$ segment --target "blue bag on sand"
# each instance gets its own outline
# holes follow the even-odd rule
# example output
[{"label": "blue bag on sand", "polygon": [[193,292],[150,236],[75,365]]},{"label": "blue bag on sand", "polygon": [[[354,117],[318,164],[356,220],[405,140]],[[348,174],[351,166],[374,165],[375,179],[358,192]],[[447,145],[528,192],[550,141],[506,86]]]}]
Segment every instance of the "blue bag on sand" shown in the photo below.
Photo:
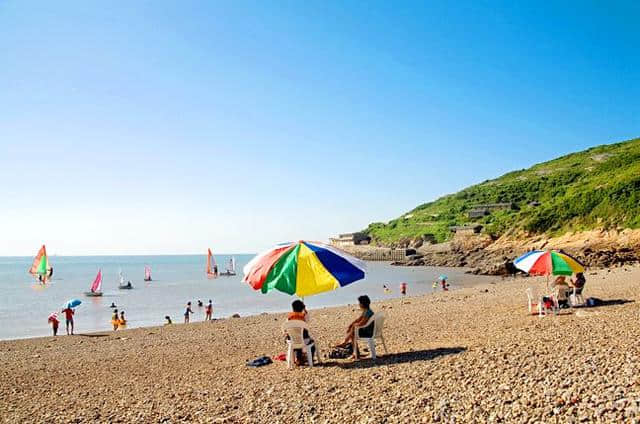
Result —
[{"label": "blue bag on sand", "polygon": [[263,357],[258,358],[247,362],[246,366],[257,367],[264,366],[272,363],[272,359],[267,356],[263,356]]},{"label": "blue bag on sand", "polygon": [[591,297],[586,300],[586,304],[588,307],[592,307],[601,305],[602,303],[602,301],[600,299]]}]

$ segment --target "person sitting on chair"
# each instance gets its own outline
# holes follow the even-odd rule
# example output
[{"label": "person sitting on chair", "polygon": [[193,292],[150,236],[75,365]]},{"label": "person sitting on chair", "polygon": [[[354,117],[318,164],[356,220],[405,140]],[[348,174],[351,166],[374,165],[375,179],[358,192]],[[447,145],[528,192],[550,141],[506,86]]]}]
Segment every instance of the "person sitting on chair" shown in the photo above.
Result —
[{"label": "person sitting on chair", "polygon": [[[306,322],[308,318],[308,314],[306,310],[306,306],[304,304],[301,300],[295,300],[292,304],[292,312],[289,313],[287,317],[287,321],[297,321],[295,320]],[[303,339],[305,344],[309,345],[313,344],[312,349],[312,358],[315,354],[315,345],[313,340],[310,336],[308,330],[304,329],[303,332]],[[295,364],[300,365],[303,361],[302,349],[294,349],[295,359]],[[284,339],[289,340],[288,334]]]},{"label": "person sitting on chair", "polygon": [[[353,343],[355,327],[360,327],[366,324],[375,313],[370,308],[370,298],[366,295],[358,297],[359,306],[362,312],[360,316],[349,325],[346,336],[344,341],[335,347],[345,347],[348,345]],[[358,329],[358,337],[365,338],[369,338],[373,336],[373,322],[366,327]]]},{"label": "person sitting on chair", "polygon": [[554,290],[558,304],[559,308],[569,308],[569,303],[568,298],[569,286],[566,281],[566,276],[558,276],[555,280],[552,286]]},{"label": "person sitting on chair", "polygon": [[582,272],[578,273],[576,273],[576,276],[570,280],[571,284],[571,287],[575,288],[575,294],[580,295],[582,294],[583,289],[586,282],[586,278]]}]

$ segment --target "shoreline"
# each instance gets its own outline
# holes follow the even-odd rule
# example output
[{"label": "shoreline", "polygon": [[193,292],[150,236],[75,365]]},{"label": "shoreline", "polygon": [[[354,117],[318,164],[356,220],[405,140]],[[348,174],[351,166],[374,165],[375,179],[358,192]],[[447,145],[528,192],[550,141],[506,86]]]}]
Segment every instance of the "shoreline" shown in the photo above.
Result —
[{"label": "shoreline", "polygon": [[[105,330],[92,330],[77,332],[73,336],[84,336],[89,337],[120,333],[126,331],[141,329],[150,329],[163,327],[167,324],[163,324],[132,326],[114,331],[105,324]],[[252,313],[235,312],[214,318],[211,320],[217,322],[236,319],[269,315],[276,315],[280,316],[289,312],[288,308],[281,310],[274,310]],[[486,276],[467,275],[465,280],[450,287],[449,292],[455,292],[467,288],[479,286],[487,283]],[[383,302],[427,296],[431,296],[442,291],[439,286],[434,292],[410,295],[403,297],[394,291],[392,295],[386,295],[385,299],[377,301]],[[337,308],[357,306],[354,298],[354,303],[338,303],[331,305],[316,307],[312,307],[308,309],[311,312]],[[52,338],[55,336],[49,335],[37,335],[33,336],[21,336],[13,338],[6,338],[0,339],[0,343],[13,341]],[[63,316],[61,317],[60,326],[56,338],[61,337],[67,337]],[[182,318],[180,315],[171,325],[183,325]],[[206,322],[202,320],[192,321],[187,325],[202,323]],[[291,302],[298,298],[294,296],[290,296]],[[51,332],[51,326],[46,324],[50,334]],[[281,292],[274,295],[285,296]],[[236,318],[232,315],[240,315]]]},{"label": "shoreline", "polygon": [[[520,421],[629,421],[640,416],[640,329],[638,323],[640,267],[628,269],[588,271],[585,295],[606,300],[604,306],[563,311],[557,316],[540,317],[527,315],[525,288],[545,284],[541,279],[494,279],[488,283],[432,295],[408,296],[403,305],[399,299],[373,302],[372,309],[387,313],[384,332],[389,351],[386,356],[380,345],[378,361],[324,360],[321,366],[288,370],[281,361],[258,369],[244,366],[246,361],[264,355],[273,356],[285,351],[280,329],[285,314],[269,314],[196,323],[130,329],[73,337],[43,337],[0,342],[0,388],[0,400],[6,407],[0,414],[1,422],[87,422],[104,421],[265,423],[270,422],[345,422]],[[340,340],[348,323],[358,314],[354,305],[311,310],[310,330],[324,357],[330,345]]]}]

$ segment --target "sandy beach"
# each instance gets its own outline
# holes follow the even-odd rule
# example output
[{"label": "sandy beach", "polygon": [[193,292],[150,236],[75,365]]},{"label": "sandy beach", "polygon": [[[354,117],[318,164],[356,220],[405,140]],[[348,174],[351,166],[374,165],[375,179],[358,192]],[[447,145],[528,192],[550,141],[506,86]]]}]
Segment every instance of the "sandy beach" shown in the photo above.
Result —
[{"label": "sandy beach", "polygon": [[[70,337],[62,336],[0,342],[0,418],[2,422],[241,422],[253,423],[332,422],[540,422],[632,422],[640,420],[640,307],[638,303],[640,268],[620,268],[610,271],[589,271],[585,294],[608,301],[602,307],[575,309],[543,318],[527,315],[525,288],[545,286],[542,278],[497,279],[490,284],[432,295],[374,303],[374,311],[385,310],[388,316],[385,332],[390,352],[376,361],[324,360],[321,366],[288,370],[282,361],[260,368],[245,367],[246,360],[265,355],[273,356],[286,349],[279,329],[284,315],[269,315],[221,320],[210,323],[178,324]],[[311,311],[312,334],[325,354],[342,336],[349,321],[357,314],[355,305]]]}]

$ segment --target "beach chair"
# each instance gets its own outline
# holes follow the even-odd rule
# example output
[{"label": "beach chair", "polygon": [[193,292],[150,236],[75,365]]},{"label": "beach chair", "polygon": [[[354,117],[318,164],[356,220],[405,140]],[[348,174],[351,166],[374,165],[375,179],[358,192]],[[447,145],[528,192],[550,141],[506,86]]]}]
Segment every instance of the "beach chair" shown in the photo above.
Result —
[{"label": "beach chair", "polygon": [[533,315],[537,314],[540,316],[544,316],[543,310],[542,303],[542,297],[536,298],[534,294],[533,288],[530,287],[526,289],[526,293],[528,298],[528,310],[529,314]]},{"label": "beach chair", "polygon": [[313,368],[313,352],[312,347],[315,346],[316,357],[319,363],[320,361],[320,355],[319,350],[315,344],[315,342],[308,344],[305,343],[303,335],[304,330],[310,331],[309,330],[306,322],[297,320],[293,320],[287,321],[282,325],[282,330],[289,338],[287,341],[288,347],[286,355],[286,361],[289,369],[293,368],[294,360],[294,349],[300,349],[306,353],[309,366]]},{"label": "beach chair", "polygon": [[[357,358],[359,354],[358,342],[361,340],[368,344],[372,359],[376,360],[376,353],[375,340],[378,339],[382,342],[384,349],[386,355],[388,352],[383,335],[383,331],[384,321],[386,317],[384,312],[377,312],[364,325],[354,327],[354,353]],[[372,324],[373,322],[373,336],[369,338],[358,337],[359,329],[367,327]]]},{"label": "beach chair", "polygon": [[569,303],[571,307],[577,307],[584,306],[585,304],[585,300],[582,295],[583,288],[579,289],[578,289],[574,287],[572,293],[569,297]]},{"label": "beach chair", "polygon": [[547,308],[543,300],[543,296],[537,296],[534,292],[533,288],[530,287],[526,289],[526,293],[528,298],[528,310],[531,315],[536,315],[536,314],[540,317],[547,315],[550,311],[556,314],[559,308],[557,300],[555,296],[550,296],[553,302],[553,306],[551,309]]}]

